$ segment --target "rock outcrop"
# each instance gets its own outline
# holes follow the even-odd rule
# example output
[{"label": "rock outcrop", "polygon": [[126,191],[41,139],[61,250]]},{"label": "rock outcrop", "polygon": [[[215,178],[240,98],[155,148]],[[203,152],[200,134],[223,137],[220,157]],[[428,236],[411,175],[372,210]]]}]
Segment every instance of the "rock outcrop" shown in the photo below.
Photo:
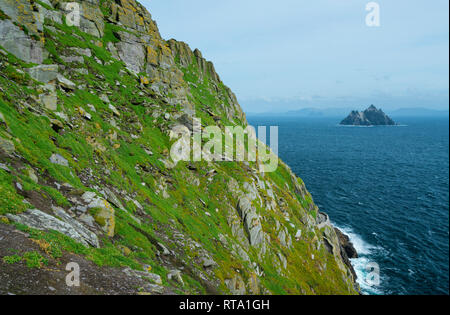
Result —
[{"label": "rock outcrop", "polygon": [[373,105],[372,105],[363,112],[356,111],[352,111],[347,118],[346,118],[339,124],[344,125],[366,126],[389,125],[395,125],[396,123],[380,109],[378,109]]},{"label": "rock outcrop", "polygon": [[[272,173],[261,172],[262,160],[234,161],[232,157],[204,151],[204,159],[188,161],[172,161],[171,149],[177,137],[213,126],[224,132],[226,126],[248,128],[248,123],[235,95],[219,77],[212,62],[206,60],[198,49],[192,50],[186,43],[162,38],[149,12],[135,0],[76,0],[69,3],[58,0],[1,0],[0,5],[0,236],[8,240],[9,247],[0,245],[0,280],[0,292],[22,294],[38,292],[39,276],[46,283],[65,283],[60,269],[51,280],[44,266],[59,266],[70,258],[90,268],[80,290],[54,286],[55,292],[63,294],[92,293],[161,294],[177,293],[190,294],[356,294],[355,277],[348,262],[348,246],[341,242],[327,215],[319,211],[304,183],[277,156],[278,168]],[[108,276],[117,281],[130,281],[133,285],[105,285]],[[28,287],[21,285],[27,272],[34,281]],[[33,269],[26,267],[27,256],[36,258]],[[23,274],[17,276],[8,273],[21,269]],[[95,288],[93,279],[98,279],[102,284]],[[213,156],[224,158],[216,161],[207,158]]]}]

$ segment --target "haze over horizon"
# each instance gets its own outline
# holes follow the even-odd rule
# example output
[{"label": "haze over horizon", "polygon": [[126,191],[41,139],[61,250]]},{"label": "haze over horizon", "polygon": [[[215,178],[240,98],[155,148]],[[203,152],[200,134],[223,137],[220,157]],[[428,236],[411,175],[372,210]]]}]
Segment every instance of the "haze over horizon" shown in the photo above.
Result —
[{"label": "haze over horizon", "polygon": [[379,0],[381,27],[369,27],[365,24],[367,0],[349,0],[345,1],[321,0],[312,2],[293,0],[270,1],[266,0],[231,0],[222,2],[202,0],[185,1],[179,0],[141,0],[157,22],[162,36],[166,39],[174,38],[188,43],[192,49],[199,48],[204,57],[213,62],[221,78],[236,94],[244,111],[257,113],[275,111],[280,112],[310,107],[323,108],[333,107],[363,109],[372,103],[387,110],[409,107],[422,107],[432,109],[448,110],[449,98],[449,45],[448,12],[449,2],[445,0],[426,1],[422,0],[409,1],[403,0],[393,1]]}]

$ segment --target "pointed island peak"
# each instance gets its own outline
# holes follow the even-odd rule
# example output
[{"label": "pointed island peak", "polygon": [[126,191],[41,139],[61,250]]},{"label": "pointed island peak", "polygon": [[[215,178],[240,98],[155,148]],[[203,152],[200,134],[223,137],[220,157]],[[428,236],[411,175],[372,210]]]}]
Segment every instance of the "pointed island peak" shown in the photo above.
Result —
[{"label": "pointed island peak", "polygon": [[339,124],[344,125],[365,126],[384,125],[394,125],[396,124],[389,116],[384,113],[382,109],[379,109],[372,105],[364,111],[360,112],[356,110],[353,111]]}]

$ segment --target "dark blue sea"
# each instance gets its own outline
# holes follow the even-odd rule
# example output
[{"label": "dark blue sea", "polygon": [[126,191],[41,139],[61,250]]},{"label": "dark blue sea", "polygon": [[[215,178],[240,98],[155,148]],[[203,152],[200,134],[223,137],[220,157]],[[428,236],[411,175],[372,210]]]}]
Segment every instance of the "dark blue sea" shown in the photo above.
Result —
[{"label": "dark blue sea", "polygon": [[[252,126],[279,126],[279,155],[305,182],[320,209],[329,214],[332,221],[349,235],[361,257],[352,261],[359,277],[358,281],[364,294],[449,294],[449,118],[408,118],[394,117],[401,126],[387,127],[338,127],[339,119],[325,118],[266,117],[251,116],[247,118]],[[380,285],[371,287],[366,281],[367,273],[366,266],[370,262],[376,262],[380,268]]]}]

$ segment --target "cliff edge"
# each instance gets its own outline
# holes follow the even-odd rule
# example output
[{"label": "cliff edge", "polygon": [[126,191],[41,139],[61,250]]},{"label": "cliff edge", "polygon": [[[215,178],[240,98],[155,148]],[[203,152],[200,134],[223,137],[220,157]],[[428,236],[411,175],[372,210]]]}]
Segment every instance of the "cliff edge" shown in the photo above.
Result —
[{"label": "cliff edge", "polygon": [[[174,127],[200,128],[234,126],[247,127],[246,118],[233,93],[221,80],[212,63],[204,59],[199,50],[193,50],[185,43],[161,38],[156,24],[147,10],[134,0],[93,0],[65,2],[57,0],[1,0],[0,5],[0,294],[357,294],[354,276],[343,245],[326,215],[321,213],[301,180],[280,160],[275,172],[260,172],[260,160],[244,162],[206,160],[174,163],[170,152],[174,142]],[[66,286],[67,266],[78,266],[82,278],[78,286]],[[192,118],[201,118],[199,127]]]}]

